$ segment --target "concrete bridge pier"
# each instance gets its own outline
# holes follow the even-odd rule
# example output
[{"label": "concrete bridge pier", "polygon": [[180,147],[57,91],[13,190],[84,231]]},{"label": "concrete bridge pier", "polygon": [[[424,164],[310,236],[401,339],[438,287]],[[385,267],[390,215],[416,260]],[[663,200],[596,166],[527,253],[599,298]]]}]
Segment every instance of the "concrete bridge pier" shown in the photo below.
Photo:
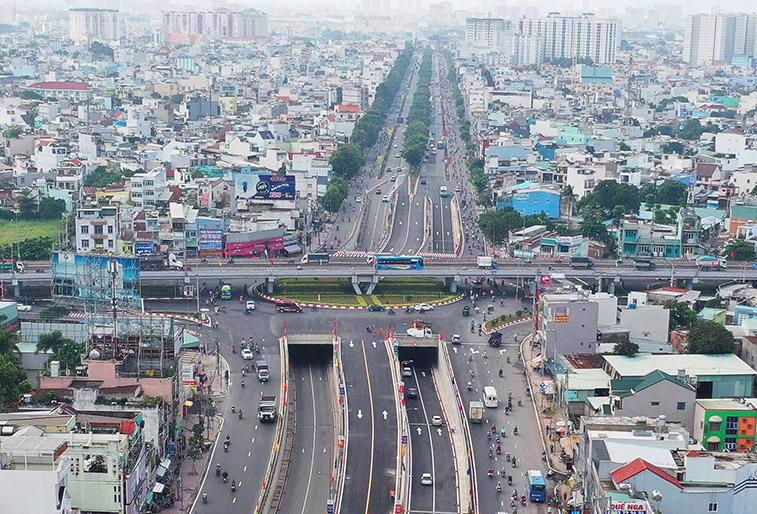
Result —
[{"label": "concrete bridge pier", "polygon": [[379,282],[379,277],[376,275],[352,275],[351,282],[355,293],[359,295],[367,294],[368,295],[372,294],[376,286]]},{"label": "concrete bridge pier", "polygon": [[273,294],[274,290],[275,276],[271,275],[266,278],[266,285],[267,293],[269,294]]},{"label": "concrete bridge pier", "polygon": [[445,280],[445,287],[447,287],[452,294],[457,293],[458,287],[458,283],[461,279],[461,277],[457,276],[453,276],[455,277],[447,277],[443,280]]}]

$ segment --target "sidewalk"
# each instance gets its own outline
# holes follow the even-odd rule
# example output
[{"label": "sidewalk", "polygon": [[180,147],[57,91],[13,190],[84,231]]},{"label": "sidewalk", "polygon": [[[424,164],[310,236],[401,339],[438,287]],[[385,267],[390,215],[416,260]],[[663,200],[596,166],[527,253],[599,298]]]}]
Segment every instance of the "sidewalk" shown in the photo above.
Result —
[{"label": "sidewalk", "polygon": [[[177,454],[178,458],[176,472],[176,479],[172,485],[171,494],[176,500],[172,507],[160,512],[170,514],[182,514],[190,512],[205,477],[214,445],[223,425],[223,419],[219,416],[205,419],[210,425],[206,438],[212,444],[194,464],[190,459],[184,459],[183,451],[179,450]],[[216,355],[197,352],[185,352],[181,360],[185,362],[197,362],[202,373],[206,374],[208,378],[208,391],[213,399],[228,393],[228,387],[224,380],[224,372],[229,367],[224,359],[220,358],[220,372],[216,373]],[[177,424],[181,423],[187,436],[191,435],[193,426],[199,421],[199,413],[191,413],[185,418],[177,417]]]},{"label": "sidewalk", "polygon": [[[546,451],[549,469],[560,475],[567,476],[572,474],[562,459],[563,454],[568,457],[573,457],[573,443],[567,429],[568,422],[559,406],[559,398],[552,398],[556,395],[542,393],[540,387],[543,381],[552,380],[552,376],[542,372],[541,368],[534,370],[530,362],[540,354],[540,347],[532,348],[532,333],[523,340],[522,348],[525,370],[527,374],[528,385],[532,393],[532,401],[538,418],[543,447]],[[563,482],[553,490],[547,492],[551,496],[555,491],[564,506],[571,497],[571,488]]]}]

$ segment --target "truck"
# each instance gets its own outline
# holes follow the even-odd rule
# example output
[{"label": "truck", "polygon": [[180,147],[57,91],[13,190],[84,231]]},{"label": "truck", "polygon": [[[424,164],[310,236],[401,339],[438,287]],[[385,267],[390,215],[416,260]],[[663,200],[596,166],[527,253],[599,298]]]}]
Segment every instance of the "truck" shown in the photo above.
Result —
[{"label": "truck", "polygon": [[594,263],[589,257],[585,257],[573,256],[570,261],[570,268],[585,268],[589,269],[593,268]]},{"label": "truck", "polygon": [[169,252],[167,256],[159,255],[150,255],[140,256],[140,269],[144,271],[184,270],[184,262],[176,258],[175,254]]},{"label": "truck", "polygon": [[276,395],[265,395],[261,394],[261,398],[258,407],[258,412],[257,416],[260,422],[273,422],[276,418]]},{"label": "truck", "polygon": [[25,266],[22,261],[13,259],[0,261],[0,272],[12,272],[25,273]]},{"label": "truck", "polygon": [[719,271],[727,269],[727,263],[725,259],[712,256],[699,256],[696,261],[697,266],[700,271]]},{"label": "truck", "polygon": [[406,332],[408,336],[416,338],[429,338],[434,337],[431,329],[431,325],[427,323],[420,320],[414,320],[411,325]]},{"label": "truck", "polygon": [[634,263],[635,269],[640,270],[654,270],[656,267],[656,265],[652,259],[652,255],[648,254],[641,253],[634,258]]},{"label": "truck", "polygon": [[488,345],[492,347],[497,347],[501,346],[502,342],[502,333],[498,332],[493,332],[489,337],[488,341]]},{"label": "truck", "polygon": [[469,412],[468,410],[469,421],[473,423],[482,423],[483,418],[485,409],[482,401],[470,401],[469,404]]},{"label": "truck", "polygon": [[484,269],[491,269],[496,268],[496,263],[492,257],[488,256],[477,256],[477,267]]},{"label": "truck", "polygon": [[265,383],[269,380],[270,376],[269,366],[265,360],[257,360],[256,363],[257,375],[258,379],[261,383]]}]

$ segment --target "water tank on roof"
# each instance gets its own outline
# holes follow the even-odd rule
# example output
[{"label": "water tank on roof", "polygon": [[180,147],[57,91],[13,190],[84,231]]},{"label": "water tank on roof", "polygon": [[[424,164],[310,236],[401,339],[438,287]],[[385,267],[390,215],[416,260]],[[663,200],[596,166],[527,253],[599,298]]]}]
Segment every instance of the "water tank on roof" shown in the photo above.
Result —
[{"label": "water tank on roof", "polygon": [[60,375],[60,362],[58,361],[51,361],[50,364],[50,376],[53,377],[59,377]]}]

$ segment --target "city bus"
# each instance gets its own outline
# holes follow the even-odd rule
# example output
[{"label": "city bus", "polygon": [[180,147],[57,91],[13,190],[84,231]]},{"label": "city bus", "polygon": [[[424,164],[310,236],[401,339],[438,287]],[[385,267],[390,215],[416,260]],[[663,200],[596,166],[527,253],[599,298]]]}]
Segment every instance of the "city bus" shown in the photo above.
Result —
[{"label": "city bus", "polygon": [[323,264],[329,262],[330,256],[328,253],[308,253],[302,257],[301,262],[303,264],[312,263],[316,263]]},{"label": "city bus", "polygon": [[375,255],[375,265],[376,269],[408,270],[408,269],[419,270],[424,268],[424,262],[422,257],[418,256],[403,256],[381,255]]},{"label": "city bus", "polygon": [[232,296],[232,289],[230,285],[227,284],[222,286],[220,293],[220,298],[223,300],[231,300]]},{"label": "city bus", "polygon": [[528,483],[529,497],[531,502],[546,502],[547,497],[546,486],[546,482],[542,473],[540,470],[528,470],[527,475]]}]

